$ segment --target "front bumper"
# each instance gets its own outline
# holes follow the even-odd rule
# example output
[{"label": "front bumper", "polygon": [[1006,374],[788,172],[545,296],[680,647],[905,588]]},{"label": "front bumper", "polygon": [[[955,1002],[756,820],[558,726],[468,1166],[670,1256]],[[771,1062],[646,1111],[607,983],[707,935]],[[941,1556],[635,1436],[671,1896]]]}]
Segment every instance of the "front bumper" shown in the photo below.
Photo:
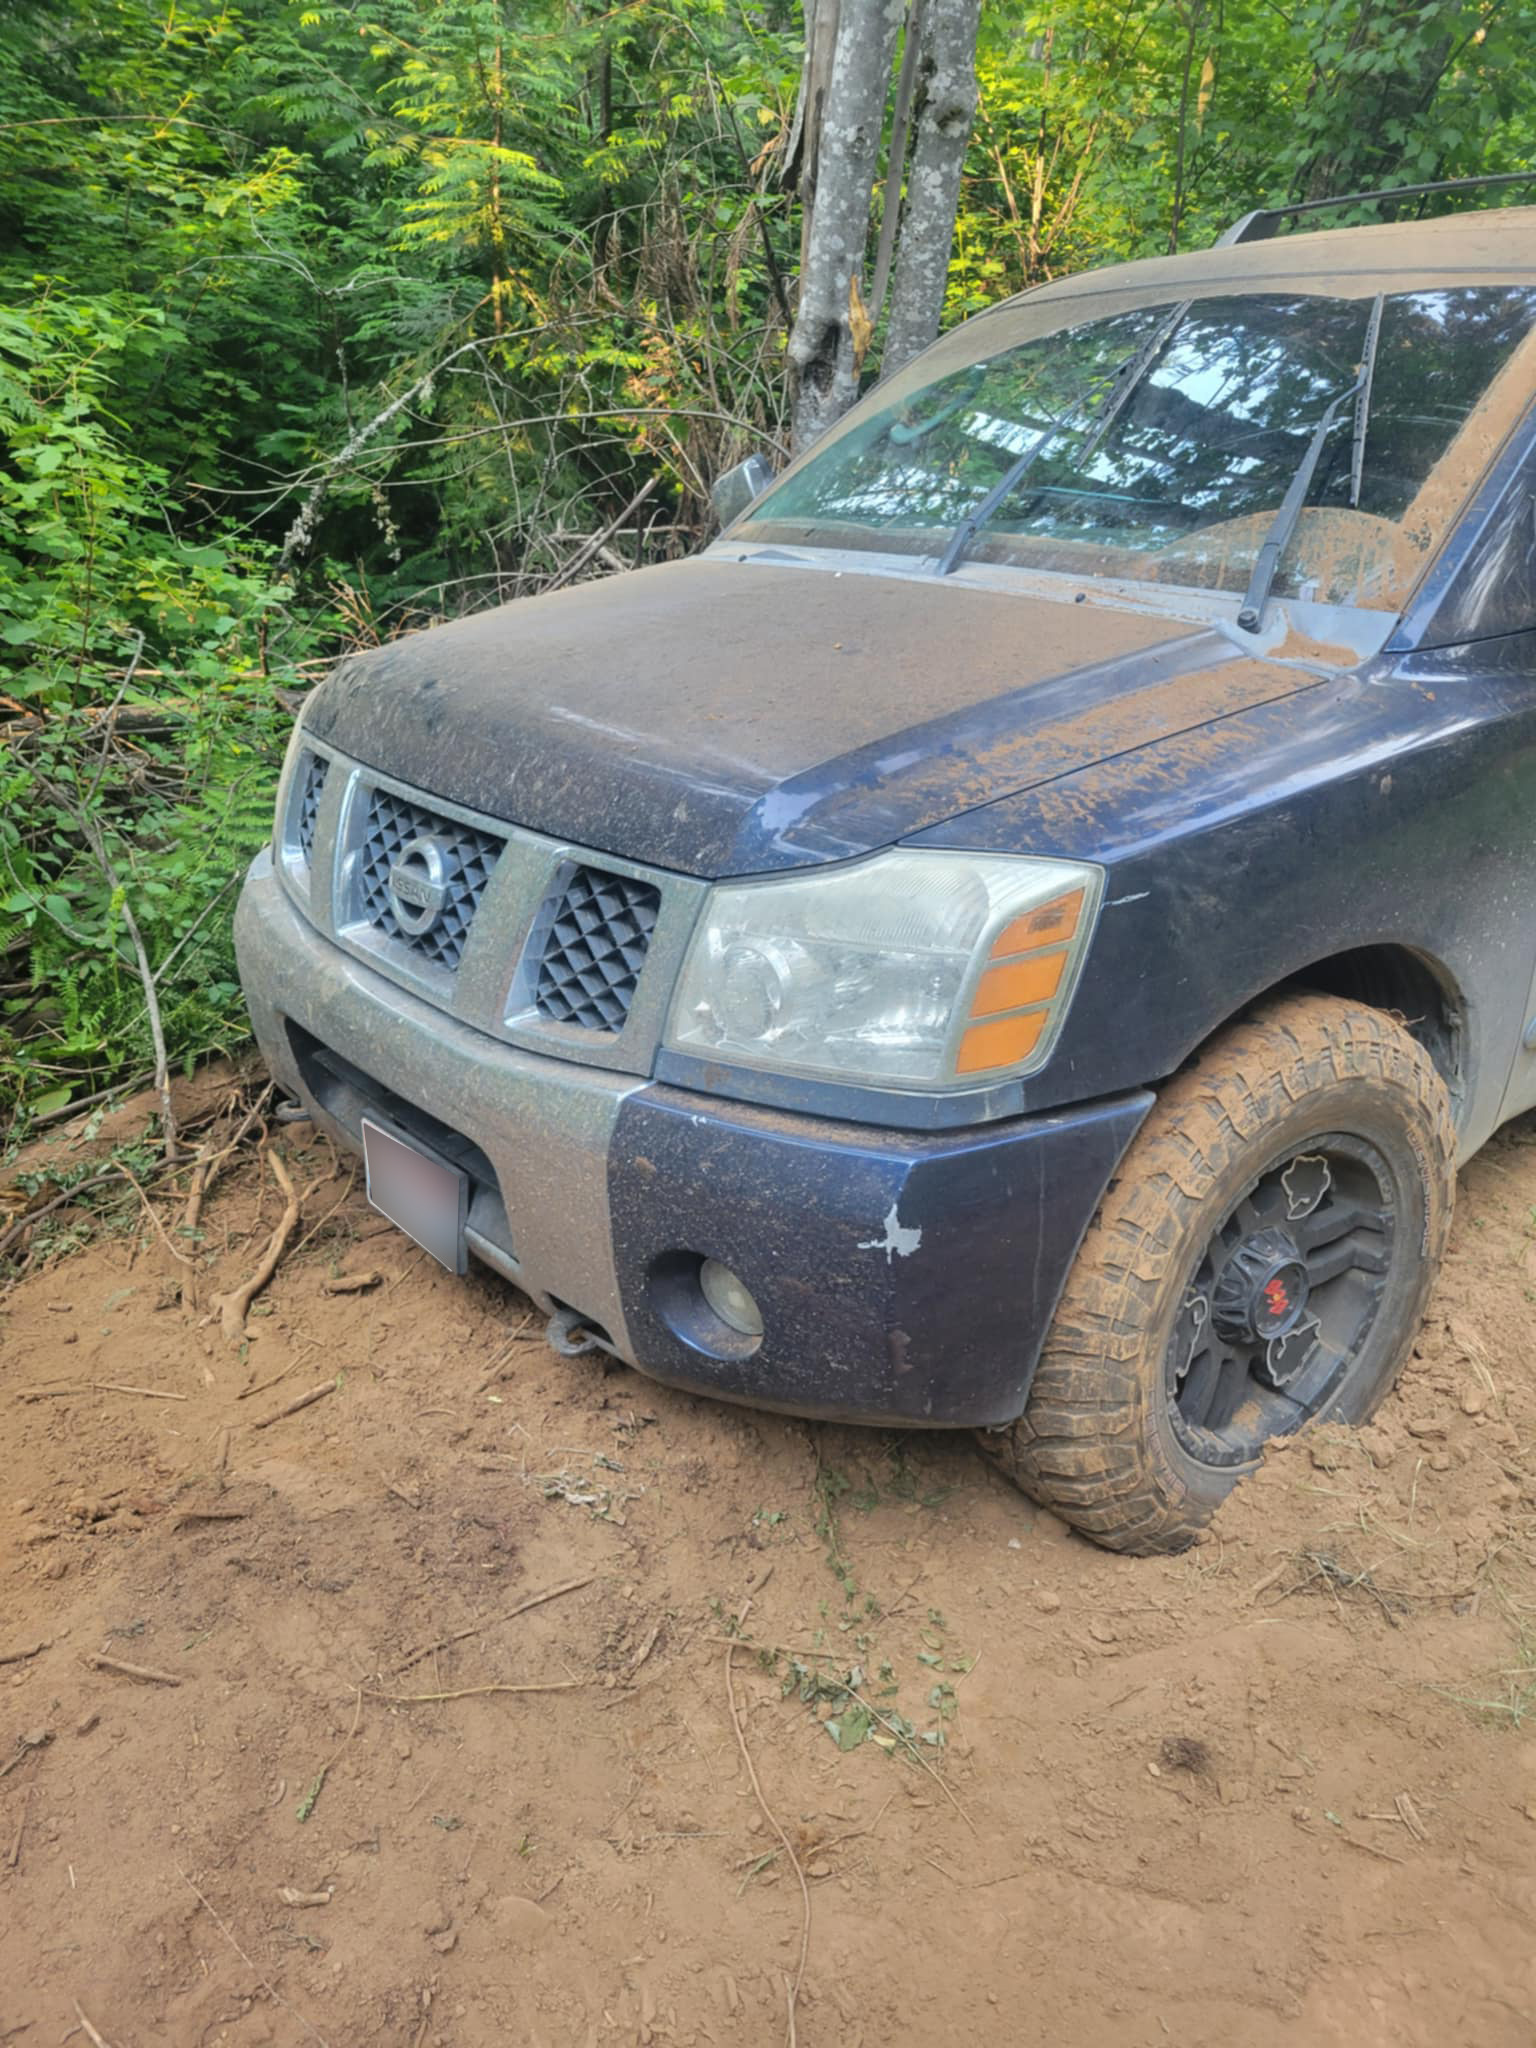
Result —
[{"label": "front bumper", "polygon": [[[256,1036],[273,1073],[339,1141],[356,1149],[363,1112],[456,1156],[470,1174],[469,1246],[548,1310],[571,1309],[598,1329],[612,1353],[661,1380],[697,1391],[818,1417],[942,1426],[993,1426],[1019,1415],[1065,1275],[1109,1178],[1153,1100],[1145,1091],[1067,1112],[919,1135],[777,1113],[531,1052],[491,1039],[398,987],[321,936],[295,909],[264,853],[252,865],[235,918],[238,961]],[[703,1256],[728,1264],[757,1298],[765,1325],[760,1344],[737,1336],[710,1315],[695,1282]]]}]

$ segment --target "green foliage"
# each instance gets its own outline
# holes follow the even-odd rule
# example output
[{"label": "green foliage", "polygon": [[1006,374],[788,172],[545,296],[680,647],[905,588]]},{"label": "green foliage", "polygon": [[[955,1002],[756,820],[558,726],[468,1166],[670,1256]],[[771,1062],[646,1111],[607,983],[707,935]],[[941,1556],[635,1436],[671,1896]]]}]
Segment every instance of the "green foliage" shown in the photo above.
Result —
[{"label": "green foliage", "polygon": [[[541,587],[590,539],[597,569],[682,553],[706,531],[711,477],[752,448],[783,443],[783,340],[800,250],[797,204],[778,179],[799,80],[801,19],[793,0],[631,0],[623,8],[532,0],[78,0],[0,0],[0,1107],[48,1104],[145,1071],[152,1056],[134,925],[157,981],[175,1058],[232,1043],[242,1029],[228,930],[235,877],[262,836],[293,699],[338,648]],[[1283,14],[1266,1],[986,0],[978,59],[981,95],[958,219],[947,312],[953,318],[1069,268],[1202,243],[1257,201],[1529,162],[1531,48],[1520,13],[1496,1],[1310,0]]]}]

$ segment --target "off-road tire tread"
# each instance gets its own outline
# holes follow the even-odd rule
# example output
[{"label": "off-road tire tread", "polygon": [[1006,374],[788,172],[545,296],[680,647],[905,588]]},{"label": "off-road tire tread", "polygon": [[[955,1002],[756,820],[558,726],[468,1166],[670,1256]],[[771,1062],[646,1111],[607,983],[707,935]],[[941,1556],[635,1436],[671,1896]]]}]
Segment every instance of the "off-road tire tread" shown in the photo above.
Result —
[{"label": "off-road tire tread", "polygon": [[1423,1261],[1430,1275],[1438,1266],[1450,1220],[1456,1141],[1448,1093],[1429,1056],[1395,1017],[1358,1003],[1328,996],[1294,995],[1271,1001],[1225,1033],[1163,1089],[1089,1227],[1057,1308],[1023,1416],[1008,1430],[983,1433],[983,1448],[1021,1489],[1103,1546],[1142,1555],[1180,1550],[1196,1539],[1209,1516],[1150,1451],[1144,1404],[1160,1396],[1161,1358],[1150,1358],[1147,1345],[1187,1211],[1248,1141],[1299,1100],[1333,1081],[1371,1079],[1403,1093],[1428,1144],[1427,1172],[1446,1197],[1431,1206],[1431,1236]]}]

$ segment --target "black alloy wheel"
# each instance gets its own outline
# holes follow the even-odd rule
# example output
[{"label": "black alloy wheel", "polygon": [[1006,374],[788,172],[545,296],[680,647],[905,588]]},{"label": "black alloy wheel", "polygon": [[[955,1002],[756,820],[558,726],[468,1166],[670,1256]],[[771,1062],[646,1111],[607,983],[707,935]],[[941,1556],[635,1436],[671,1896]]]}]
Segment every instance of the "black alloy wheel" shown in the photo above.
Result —
[{"label": "black alloy wheel", "polygon": [[1216,1467],[1251,1463],[1266,1438],[1294,1432],[1323,1410],[1362,1348],[1380,1308],[1393,1260],[1404,1251],[1396,1229],[1398,1195],[1391,1165],[1375,1145],[1334,1131],[1263,1170],[1221,1219],[1191,1276],[1167,1351],[1167,1384],[1175,1430],[1192,1456]]}]

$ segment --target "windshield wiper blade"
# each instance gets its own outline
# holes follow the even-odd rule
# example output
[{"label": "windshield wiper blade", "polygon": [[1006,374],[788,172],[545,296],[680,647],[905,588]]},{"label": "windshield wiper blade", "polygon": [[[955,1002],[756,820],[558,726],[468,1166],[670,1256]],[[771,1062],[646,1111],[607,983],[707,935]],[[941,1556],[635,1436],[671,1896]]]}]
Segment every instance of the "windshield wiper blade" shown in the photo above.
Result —
[{"label": "windshield wiper blade", "polygon": [[1251,632],[1259,631],[1281,558],[1291,540],[1323,454],[1327,438],[1342,408],[1366,388],[1365,375],[1333,399],[1324,411],[1255,558],[1255,563],[1237,622],[1239,626]]},{"label": "windshield wiper blade", "polygon": [[1361,492],[1373,381],[1384,307],[1384,295],[1377,295],[1371,308],[1361,363],[1360,383],[1354,416],[1349,503],[1352,509],[1358,508]]},{"label": "windshield wiper blade", "polygon": [[1045,427],[1007,469],[997,483],[956,527],[937,565],[936,576],[947,576],[958,564],[975,535],[984,527],[1004,500],[1016,487],[1036,461],[1072,423],[1085,406],[1089,398],[1109,380],[1103,380],[1094,386],[1065,414]]},{"label": "windshield wiper blade", "polygon": [[1096,380],[1061,418],[1047,426],[1019,456],[977,506],[959,522],[940,559],[935,574],[945,577],[956,567],[978,532],[982,530],[1044,452],[1071,426],[1097,393],[1109,387],[1114,392],[1079,454],[1080,462],[1096,451],[1149,370],[1170,343],[1190,310],[1192,301],[1186,300],[1174,308],[1166,320],[1136,349],[1103,378]]}]

